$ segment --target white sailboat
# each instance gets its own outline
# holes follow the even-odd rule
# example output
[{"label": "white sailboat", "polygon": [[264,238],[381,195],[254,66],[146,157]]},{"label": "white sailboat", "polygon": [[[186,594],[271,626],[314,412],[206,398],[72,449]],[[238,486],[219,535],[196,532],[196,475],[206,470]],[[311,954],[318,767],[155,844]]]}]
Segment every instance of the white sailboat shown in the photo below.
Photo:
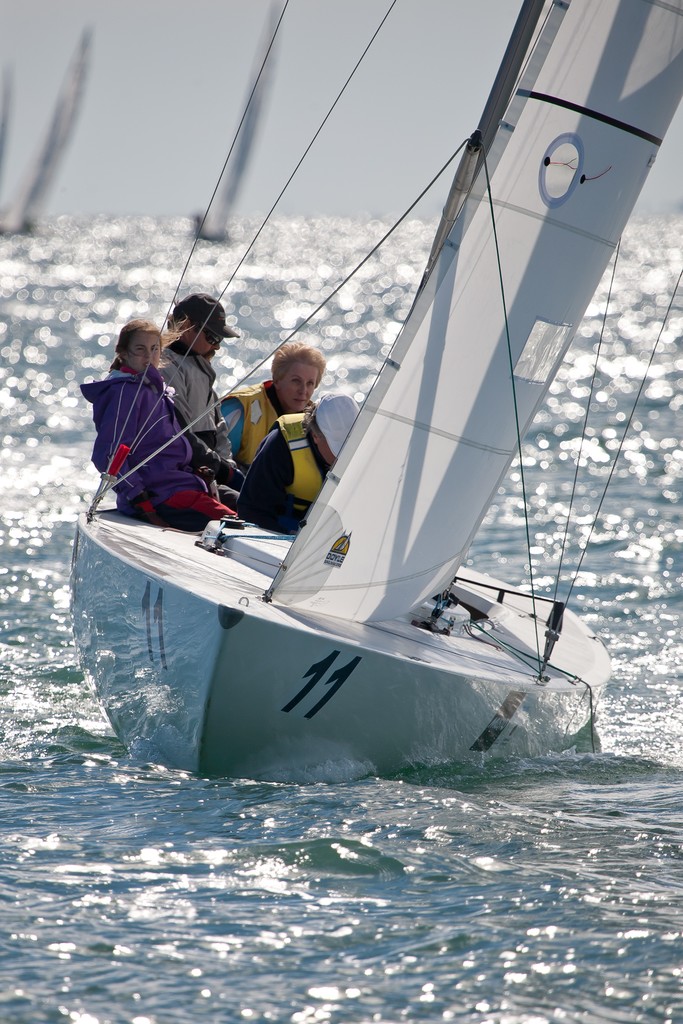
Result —
[{"label": "white sailboat", "polygon": [[72,578],[74,631],[85,673],[92,680],[113,727],[126,744],[148,741],[163,762],[194,771],[260,777],[349,757],[376,772],[394,771],[407,763],[459,760],[486,752],[531,755],[568,748],[588,721],[610,674],[609,657],[597,636],[570,610],[462,566],[470,544],[566,351],[622,232],[683,92],[683,0],[655,4],[647,0],[526,0],[485,113],[458,174],[414,305],[300,534],[287,539],[250,526],[240,533],[216,523],[198,538],[93,509],[79,520]]},{"label": "white sailboat", "polygon": [[247,172],[262,119],[266,100],[272,87],[274,71],[274,46],[278,21],[277,9],[273,3],[258,52],[252,76],[252,81],[246,101],[244,115],[237,134],[234,154],[224,171],[225,177],[220,183],[208,209],[203,218],[198,218],[198,238],[211,241],[223,241],[227,238],[228,223]]},{"label": "white sailboat", "polygon": [[0,233],[18,233],[30,231],[38,216],[42,211],[62,158],[72,135],[82,98],[91,42],[91,31],[86,29],[83,33],[66,75],[62,89],[58,97],[47,135],[29,170],[23,178],[16,196],[8,208],[0,213]]}]

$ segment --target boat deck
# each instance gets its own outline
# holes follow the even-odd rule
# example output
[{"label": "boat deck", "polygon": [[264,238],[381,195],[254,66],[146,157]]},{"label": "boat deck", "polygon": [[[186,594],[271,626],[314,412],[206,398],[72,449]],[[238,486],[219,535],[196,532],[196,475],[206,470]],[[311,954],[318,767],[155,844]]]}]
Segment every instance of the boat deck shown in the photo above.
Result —
[{"label": "boat deck", "polygon": [[[610,677],[609,659],[603,646],[578,617],[566,611],[562,636],[543,682],[538,679],[539,653],[543,651],[549,602],[541,600],[535,608],[530,595],[468,568],[459,575],[456,592],[468,607],[477,606],[484,617],[473,622],[469,615],[457,610],[451,635],[435,633],[416,625],[413,615],[387,622],[357,623],[266,602],[262,599],[292,541],[251,526],[230,536],[226,546],[230,554],[222,555],[198,546],[199,535],[164,529],[111,512],[102,512],[89,525],[82,519],[82,526],[98,544],[132,566],[142,569],[149,577],[190,592],[220,608],[248,608],[250,614],[282,625],[326,635],[333,641],[373,648],[390,657],[412,660],[448,672],[457,661],[458,671],[496,679],[524,689],[540,687],[565,693],[585,678],[602,683]],[[504,591],[502,603],[495,600],[498,591]],[[595,642],[586,645],[587,637]]]}]

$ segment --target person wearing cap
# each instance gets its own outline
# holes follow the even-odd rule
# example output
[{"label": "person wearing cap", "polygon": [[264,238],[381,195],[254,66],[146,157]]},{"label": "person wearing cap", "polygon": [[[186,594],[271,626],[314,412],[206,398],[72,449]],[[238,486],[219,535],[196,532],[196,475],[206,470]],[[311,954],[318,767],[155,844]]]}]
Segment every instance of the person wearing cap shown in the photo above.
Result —
[{"label": "person wearing cap", "polygon": [[335,462],[359,410],[357,403],[349,395],[327,394],[322,396],[317,405],[309,408],[304,413],[286,414],[278,419],[260,446],[248,471],[238,499],[238,514],[242,518],[265,529],[283,533],[296,533],[310,506],[318,495],[328,471]]},{"label": "person wearing cap", "polygon": [[259,384],[241,387],[227,395],[221,402],[221,412],[227,424],[232,450],[239,468],[246,471],[254,459],[257,449],[279,417],[286,414],[303,413],[311,402],[312,395],[319,385],[326,368],[326,360],[319,350],[299,341],[285,343],[277,350],[272,360],[271,371],[272,378]]},{"label": "person wearing cap", "polygon": [[183,427],[193,424],[185,434],[192,448],[194,465],[204,470],[206,479],[216,481],[221,500],[233,506],[244,478],[234,462],[226,424],[220,412],[219,400],[214,390],[216,375],[211,363],[224,338],[237,338],[240,334],[226,324],[225,311],[220,301],[205,293],[196,293],[188,296],[176,304],[169,320],[170,329],[181,332],[177,339],[164,349],[159,370],[167,385],[173,389],[176,414]]}]

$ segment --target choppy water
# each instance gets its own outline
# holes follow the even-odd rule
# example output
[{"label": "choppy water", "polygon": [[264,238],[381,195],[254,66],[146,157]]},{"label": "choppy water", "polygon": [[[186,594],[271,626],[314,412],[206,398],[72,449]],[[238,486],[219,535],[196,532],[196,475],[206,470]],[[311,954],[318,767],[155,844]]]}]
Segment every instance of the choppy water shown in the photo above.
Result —
[{"label": "choppy water", "polygon": [[[356,777],[353,766],[339,764],[329,779],[270,784],[197,778],[134,759],[115,740],[82,678],[70,635],[68,576],[73,523],[97,484],[89,459],[93,428],[77,384],[106,371],[118,326],[133,315],[163,319],[188,253],[188,222],[63,219],[33,237],[0,238],[0,416],[2,420],[0,711],[0,904],[0,1021],[161,1024],[193,1020],[352,1024],[414,1022],[683,1022],[683,749],[681,594],[683,529],[678,510],[683,477],[681,303],[677,301],[648,373],[648,362],[683,260],[680,217],[634,223],[624,239],[598,372],[597,397],[589,418],[565,566],[573,569],[642,379],[649,373],[574,591],[574,601],[605,639],[614,660],[614,679],[599,712],[602,752],[411,771],[395,778]],[[241,267],[227,293],[246,338],[219,365],[224,386],[234,383],[310,310],[386,228],[384,224],[289,220],[278,223]],[[537,581],[547,585],[560,548],[609,275],[523,452]],[[314,330],[330,360],[324,387],[344,386],[362,397],[378,357],[409,305],[429,244],[430,227],[414,222],[348,286]],[[526,577],[518,472],[500,498],[472,554],[477,566],[516,583]],[[193,259],[184,289],[216,291],[230,278],[249,232],[244,224],[229,248],[204,245]]]}]

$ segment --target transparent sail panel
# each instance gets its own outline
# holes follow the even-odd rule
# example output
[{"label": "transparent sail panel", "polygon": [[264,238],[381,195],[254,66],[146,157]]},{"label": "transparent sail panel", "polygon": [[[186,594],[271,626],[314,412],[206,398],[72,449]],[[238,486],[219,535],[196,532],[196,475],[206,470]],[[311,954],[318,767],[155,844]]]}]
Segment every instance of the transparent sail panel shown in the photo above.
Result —
[{"label": "transparent sail panel", "polygon": [[545,384],[553,373],[570,340],[573,325],[557,325],[537,318],[514,370],[515,377],[537,384]]}]

